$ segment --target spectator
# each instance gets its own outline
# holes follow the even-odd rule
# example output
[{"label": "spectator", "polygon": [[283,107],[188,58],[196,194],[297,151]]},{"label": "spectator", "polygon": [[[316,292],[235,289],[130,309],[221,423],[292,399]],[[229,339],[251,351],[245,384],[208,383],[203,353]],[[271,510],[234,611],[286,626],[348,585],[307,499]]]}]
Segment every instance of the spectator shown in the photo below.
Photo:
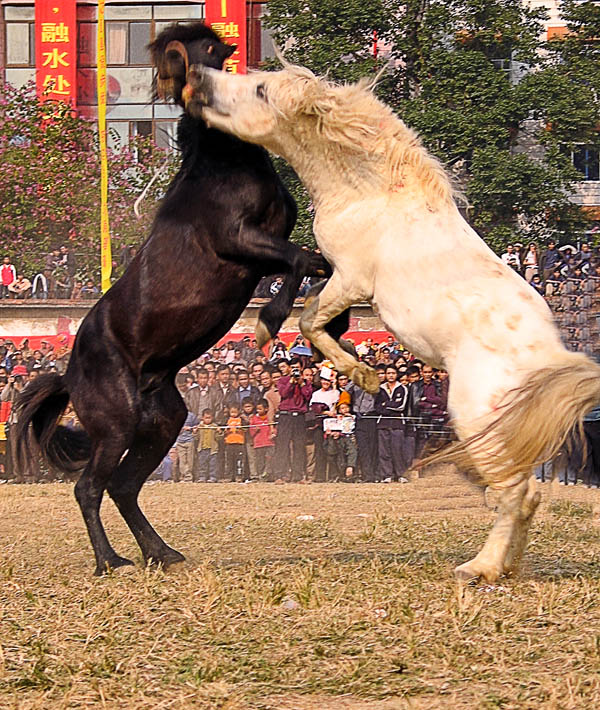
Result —
[{"label": "spectator", "polygon": [[445,422],[447,414],[445,410],[447,395],[445,400],[442,394],[441,382],[433,379],[433,370],[431,366],[425,364],[421,371],[422,378],[411,385],[414,389],[414,400],[416,404],[415,408],[420,420],[420,429],[417,443],[416,456],[420,457],[427,440],[431,438],[429,430]]},{"label": "spectator", "polygon": [[299,358],[294,358],[289,363],[284,360],[280,361],[279,366],[281,377],[277,383],[277,387],[281,396],[277,434],[275,442],[274,461],[274,468],[277,479],[282,482],[286,480],[298,481],[305,480],[306,468],[306,453],[305,449],[306,439],[305,416],[313,390],[311,382],[302,376]]},{"label": "spectator", "polygon": [[17,277],[15,268],[11,261],[9,256],[4,256],[2,265],[0,267],[0,298],[6,298],[9,294],[9,286],[15,281]]},{"label": "spectator", "polygon": [[240,408],[236,403],[232,403],[229,409],[229,416],[227,420],[224,439],[225,447],[225,475],[231,482],[242,481],[244,469],[244,431],[242,428],[242,419],[240,415]]},{"label": "spectator", "polygon": [[[313,410],[321,414],[326,414],[329,416],[334,416],[336,411],[335,408],[340,396],[340,392],[333,385],[333,372],[330,368],[322,367],[320,373],[320,377],[321,387],[312,393],[309,405]],[[319,405],[317,409],[314,405]]]},{"label": "spectator", "polygon": [[560,268],[556,267],[546,282],[545,295],[546,297],[559,296],[562,283],[564,283],[566,279],[561,273]]},{"label": "spectator", "polygon": [[502,254],[501,258],[504,263],[519,273],[520,273],[521,269],[521,265],[519,255],[515,250],[515,247],[510,243],[507,247],[506,252]]},{"label": "spectator", "polygon": [[70,247],[66,245],[62,245],[60,248],[60,265],[66,269],[68,275],[72,278],[74,277],[76,270],[76,261],[75,256]]},{"label": "spectator", "polygon": [[[268,402],[268,413],[269,421],[273,423],[279,410],[279,406],[281,401],[281,396],[273,378],[275,374],[266,370],[260,373],[260,385],[259,389],[262,397]],[[277,370],[277,375],[280,376],[280,374]]]},{"label": "spectator", "polygon": [[13,298],[21,300],[30,297],[31,291],[32,283],[21,274],[17,274],[17,277],[8,287],[9,292],[13,295]]},{"label": "spectator", "polygon": [[213,413],[210,408],[204,408],[202,412],[202,418],[200,423],[196,428],[197,450],[197,462],[196,466],[197,482],[217,483],[217,464],[219,445],[219,441],[222,436],[222,432],[214,422]]},{"label": "spectator", "polygon": [[358,385],[351,383],[348,390],[351,396],[351,402],[352,410],[356,418],[355,432],[358,460],[362,480],[368,482],[375,482],[377,478],[377,463],[378,459],[376,411],[375,404],[375,396],[362,389]]},{"label": "spectator", "polygon": [[272,466],[274,446],[275,430],[273,424],[273,420],[269,418],[269,406],[266,399],[262,398],[258,400],[256,407],[256,413],[252,415],[251,420],[250,434],[254,451],[256,474],[259,480],[272,480]]},{"label": "spectator", "polygon": [[60,267],[54,271],[55,284],[56,298],[61,299],[68,299],[70,298],[73,286],[73,280],[69,275],[65,268]]},{"label": "spectator", "polygon": [[[88,279],[85,283],[80,292],[81,298],[88,300],[98,298],[100,294],[99,290],[91,279]],[[70,289],[69,292],[69,296],[62,296],[68,299],[70,296]],[[58,287],[58,281],[57,284]]]},{"label": "spectator", "polygon": [[81,294],[83,287],[83,282],[75,278],[73,288],[71,294],[71,300],[78,300],[82,298]]},{"label": "spectator", "polygon": [[357,461],[357,447],[354,432],[354,417],[350,412],[349,393],[343,392],[337,405],[336,428],[328,430],[325,435],[325,442],[329,472],[333,471],[335,478],[343,476],[343,480],[350,482],[354,479]]},{"label": "spectator", "polygon": [[530,282],[530,284],[540,295],[545,296],[545,289],[540,277],[539,274],[534,274]]},{"label": "spectator", "polygon": [[241,413],[242,425],[244,428],[244,442],[245,464],[245,475],[247,480],[253,481],[257,480],[255,456],[253,440],[250,434],[250,424],[255,412],[255,408],[253,400],[249,397],[245,397],[242,401],[242,409]]},{"label": "spectator", "polygon": [[32,288],[32,298],[39,300],[48,300],[52,287],[52,281],[51,270],[45,269],[42,271],[37,273],[34,278]]},{"label": "spectator", "polygon": [[525,270],[525,279],[530,283],[533,275],[539,272],[537,244],[531,242],[522,263]]},{"label": "spectator", "polygon": [[187,417],[181,430],[176,440],[176,448],[179,464],[179,480],[186,482],[190,482],[194,480],[194,452],[195,448],[194,435],[194,429],[198,423],[198,417],[192,412],[188,412]]},{"label": "spectator", "polygon": [[385,369],[385,381],[376,396],[375,407],[379,418],[378,423],[379,479],[384,482],[401,481],[408,466],[405,456],[404,445],[404,418],[408,401],[408,391],[406,387],[398,382],[398,374],[394,365],[388,365]]},{"label": "spectator", "polygon": [[556,242],[553,240],[549,240],[547,249],[542,254],[540,258],[540,267],[542,280],[545,282],[551,277],[555,269],[560,267],[562,260],[561,253],[556,247]]},{"label": "spectator", "polygon": [[235,391],[236,400],[239,405],[243,405],[244,399],[249,398],[254,405],[260,398],[260,392],[258,388],[251,384],[250,384],[248,371],[245,369],[239,369],[237,375],[238,381],[238,385]]}]

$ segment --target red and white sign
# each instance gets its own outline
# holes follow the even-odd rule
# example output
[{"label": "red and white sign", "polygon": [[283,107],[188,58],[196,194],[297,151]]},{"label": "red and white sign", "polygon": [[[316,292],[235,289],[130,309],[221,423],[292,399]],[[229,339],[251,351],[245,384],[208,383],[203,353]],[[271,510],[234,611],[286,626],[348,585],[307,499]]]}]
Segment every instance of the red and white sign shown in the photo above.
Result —
[{"label": "red and white sign", "polygon": [[35,0],[36,81],[38,97],[43,100],[58,100],[68,103],[74,108],[76,103],[77,37],[76,10],[76,0]]},{"label": "red and white sign", "polygon": [[221,38],[225,43],[238,45],[235,53],[225,61],[224,69],[231,73],[247,73],[247,17],[246,0],[206,0],[205,10],[206,14],[205,21]]}]

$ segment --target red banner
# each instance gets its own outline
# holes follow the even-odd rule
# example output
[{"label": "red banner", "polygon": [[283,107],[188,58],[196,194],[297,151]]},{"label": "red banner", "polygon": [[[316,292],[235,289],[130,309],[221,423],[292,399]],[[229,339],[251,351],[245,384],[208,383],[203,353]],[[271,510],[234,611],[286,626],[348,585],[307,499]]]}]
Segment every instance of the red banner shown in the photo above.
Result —
[{"label": "red banner", "polygon": [[238,45],[235,53],[225,61],[224,69],[231,73],[246,73],[247,69],[247,17],[246,0],[206,0],[205,10],[206,14],[205,21],[220,36],[225,43]]},{"label": "red banner", "polygon": [[38,96],[43,100],[59,100],[70,104],[74,107],[76,103],[77,35],[76,12],[76,0],[35,0],[35,30],[36,82]]}]

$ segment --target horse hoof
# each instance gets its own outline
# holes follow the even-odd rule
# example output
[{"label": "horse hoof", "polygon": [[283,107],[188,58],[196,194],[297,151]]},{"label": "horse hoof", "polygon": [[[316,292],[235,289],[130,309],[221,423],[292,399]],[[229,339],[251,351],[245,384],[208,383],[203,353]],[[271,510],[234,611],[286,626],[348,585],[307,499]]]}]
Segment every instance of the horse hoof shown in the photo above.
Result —
[{"label": "horse hoof", "polygon": [[103,565],[97,565],[93,576],[105,576],[113,573],[120,568],[127,568],[127,571],[131,571],[128,568],[134,567],[134,563],[129,559],[117,556],[110,560],[104,561]]},{"label": "horse hoof", "polygon": [[272,336],[265,324],[259,319],[256,326],[255,333],[257,342],[257,346],[260,350],[262,348],[271,340]]},{"label": "horse hoof", "polygon": [[480,578],[480,574],[473,569],[470,563],[465,563],[456,567],[454,571],[454,574],[457,581],[464,584],[472,584],[477,582]]},{"label": "horse hoof", "polygon": [[355,368],[352,374],[352,380],[360,387],[371,394],[377,394],[380,388],[379,378],[375,370],[365,365],[360,366]]},{"label": "horse hoof", "polygon": [[185,557],[177,551],[172,549],[170,549],[162,555],[154,557],[149,557],[147,560],[147,565],[154,567],[159,567],[165,571],[169,570],[169,571],[182,568],[185,561]]},{"label": "horse hoof", "polygon": [[456,580],[464,584],[470,584],[475,583],[483,578],[487,583],[492,584],[497,582],[500,576],[500,572],[496,569],[491,567],[485,567],[476,563],[472,560],[455,568],[454,572]]}]

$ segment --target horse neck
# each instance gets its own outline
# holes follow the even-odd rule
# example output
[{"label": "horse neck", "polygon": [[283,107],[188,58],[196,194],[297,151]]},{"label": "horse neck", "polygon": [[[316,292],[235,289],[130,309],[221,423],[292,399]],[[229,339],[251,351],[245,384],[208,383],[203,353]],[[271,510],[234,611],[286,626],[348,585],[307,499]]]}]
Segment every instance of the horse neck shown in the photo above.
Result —
[{"label": "horse neck", "polygon": [[353,191],[359,197],[364,197],[365,193],[372,190],[381,191],[385,186],[381,176],[375,172],[364,158],[358,159],[335,147],[327,144],[320,144],[308,147],[306,143],[294,141],[291,145],[277,148],[276,152],[281,155],[291,164],[306,188],[316,208],[323,205],[335,206],[338,197],[345,204]]},{"label": "horse neck", "polygon": [[257,163],[264,159],[266,152],[259,146],[245,143],[236,137],[213,128],[209,128],[203,120],[194,118],[184,113],[180,120],[178,128],[178,146],[182,153],[182,162],[178,177],[183,178],[192,176],[196,173],[203,172],[207,165],[244,163],[249,164]]}]

